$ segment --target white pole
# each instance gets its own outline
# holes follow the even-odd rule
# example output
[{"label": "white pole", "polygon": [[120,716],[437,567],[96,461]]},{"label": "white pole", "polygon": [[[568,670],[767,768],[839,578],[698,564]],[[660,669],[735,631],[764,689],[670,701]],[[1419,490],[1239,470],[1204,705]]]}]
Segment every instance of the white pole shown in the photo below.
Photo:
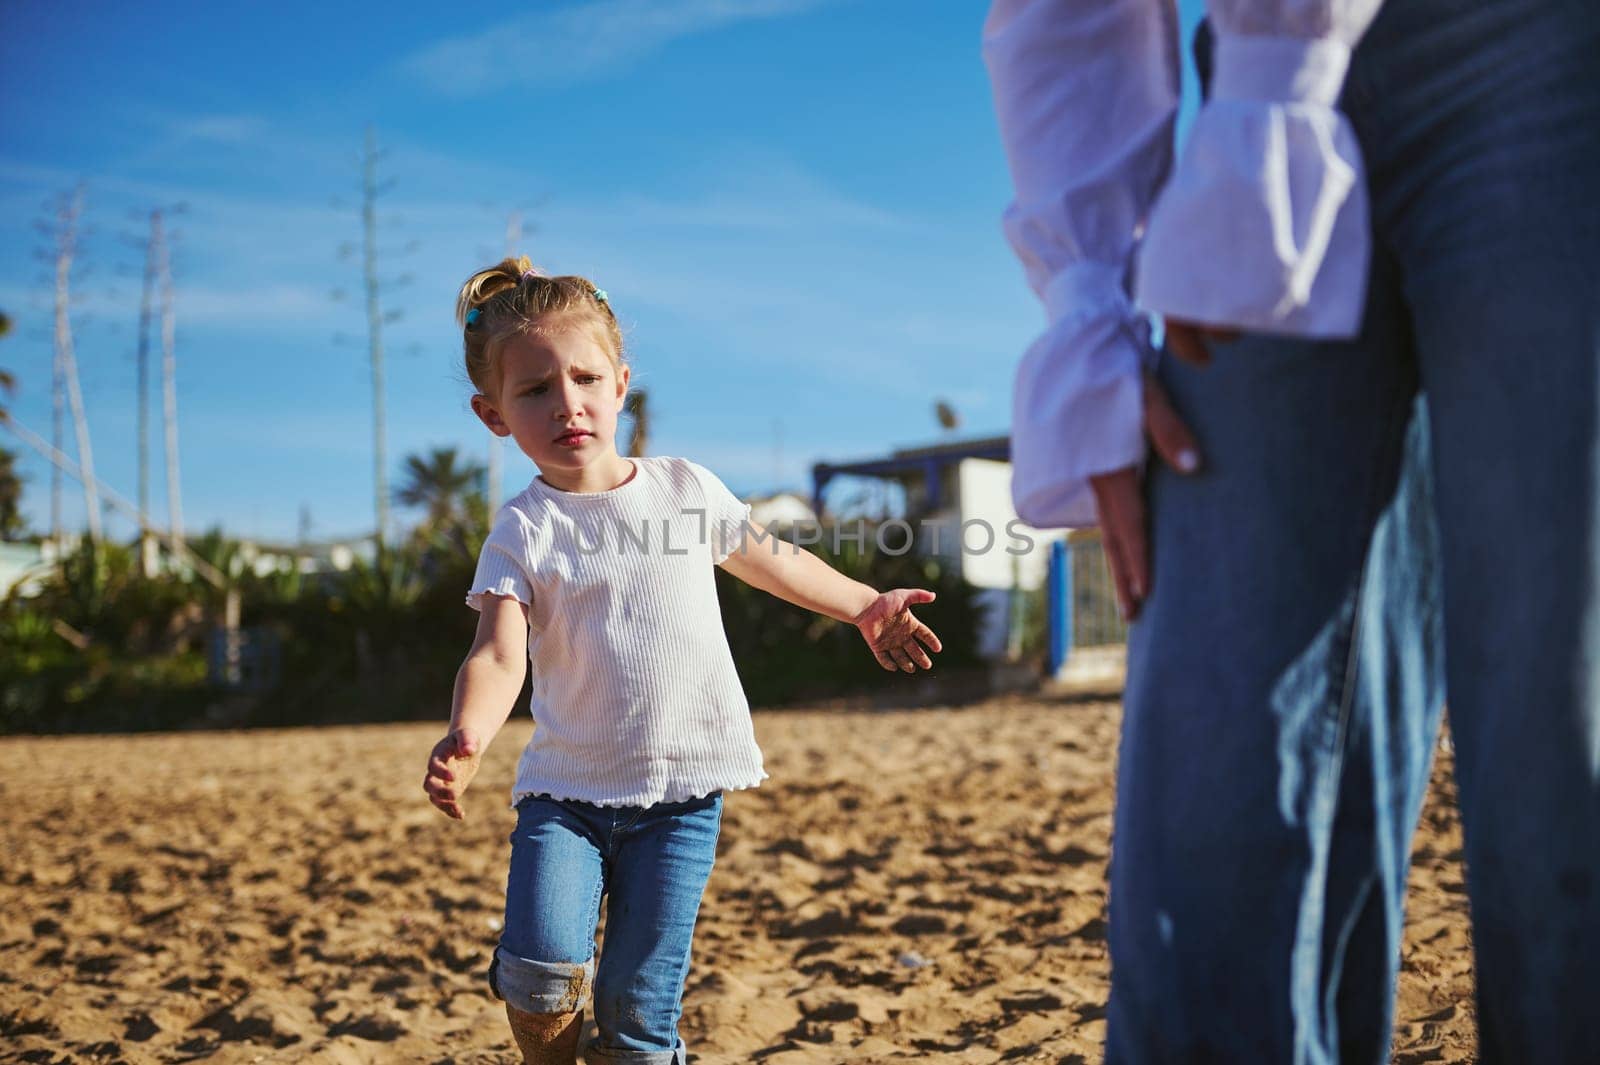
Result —
[{"label": "white pole", "polygon": [[92,446],[79,383],[69,316],[70,274],[75,248],[77,223],[82,205],[81,186],[63,207],[60,213],[55,293],[55,345],[73,418],[80,461],[84,472],[83,483],[89,535],[92,542],[97,543],[101,540],[101,517],[94,473]]},{"label": "white pole", "polygon": [[138,496],[140,536],[139,558],[142,575],[147,578],[153,575],[158,566],[157,541],[149,535],[149,404],[148,363],[151,319],[156,279],[156,237],[159,230],[160,211],[153,211],[151,217],[151,233],[147,243],[137,338],[137,366],[138,418],[137,422]]},{"label": "white pole", "polygon": [[178,421],[175,376],[175,327],[174,294],[169,249],[158,212],[153,218],[154,238],[157,246],[160,287],[160,307],[163,354],[163,411],[165,427],[165,451],[170,537],[178,545],[184,544],[184,533],[179,466]]}]

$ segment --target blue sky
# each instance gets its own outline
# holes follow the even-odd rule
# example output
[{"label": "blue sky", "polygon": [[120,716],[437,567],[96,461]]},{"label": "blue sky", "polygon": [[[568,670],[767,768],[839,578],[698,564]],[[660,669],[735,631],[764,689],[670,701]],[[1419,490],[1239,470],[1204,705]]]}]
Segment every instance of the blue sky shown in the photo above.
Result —
[{"label": "blue sky", "polygon": [[[305,504],[315,537],[355,534],[372,527],[371,396],[360,303],[334,301],[334,290],[359,291],[359,263],[339,259],[339,245],[358,238],[356,154],[370,122],[384,149],[386,275],[414,277],[385,301],[404,316],[387,331],[390,470],[407,454],[450,445],[482,461],[489,436],[471,415],[451,309],[464,276],[500,256],[513,210],[529,223],[522,247],[547,269],[588,274],[607,289],[629,335],[635,381],[651,390],[654,453],[689,455],[743,493],[807,487],[812,462],[867,457],[939,438],[932,404],[945,398],[961,413],[963,436],[1006,432],[1012,368],[1043,319],[998,228],[1010,189],[977,42],[986,4],[949,0],[571,0],[510,6],[59,2],[8,0],[0,56],[0,303],[16,320],[0,358],[21,380],[12,410],[35,431],[50,433],[50,292],[39,223],[53,197],[85,182],[86,225],[75,317],[79,364],[100,477],[131,498],[136,484],[135,342],[143,218],[151,207],[184,203],[175,249],[183,505],[191,532],[220,523],[232,534],[291,539]],[[49,467],[23,450],[24,511],[35,529],[49,524]],[[515,491],[535,472],[524,456],[508,448],[505,486]],[[82,527],[82,495],[68,482],[67,524]],[[165,514],[156,438],[155,515]]]}]

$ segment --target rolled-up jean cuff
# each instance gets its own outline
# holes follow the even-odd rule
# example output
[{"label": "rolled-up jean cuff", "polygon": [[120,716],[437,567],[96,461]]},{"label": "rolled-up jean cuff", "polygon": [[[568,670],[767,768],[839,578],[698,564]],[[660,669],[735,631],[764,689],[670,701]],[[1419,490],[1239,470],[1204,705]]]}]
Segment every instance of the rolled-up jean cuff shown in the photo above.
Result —
[{"label": "rolled-up jean cuff", "polygon": [[686,1065],[687,1057],[685,1043],[680,1039],[676,1047],[670,1050],[646,1050],[602,1047],[592,1040],[584,1051],[585,1065]]},{"label": "rolled-up jean cuff", "polygon": [[594,958],[584,963],[546,962],[523,958],[497,947],[493,967],[493,985],[497,993],[508,1005],[525,1012],[542,1013],[571,1013],[582,1009],[589,1003],[595,968]]}]

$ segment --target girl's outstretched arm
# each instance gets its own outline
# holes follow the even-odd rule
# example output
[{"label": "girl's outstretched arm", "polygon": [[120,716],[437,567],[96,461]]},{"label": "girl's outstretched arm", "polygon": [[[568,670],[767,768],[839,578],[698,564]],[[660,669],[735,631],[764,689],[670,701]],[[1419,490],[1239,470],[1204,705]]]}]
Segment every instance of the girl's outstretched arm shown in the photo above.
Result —
[{"label": "girl's outstretched arm", "polygon": [[453,819],[465,819],[461,799],[478,768],[484,750],[508,719],[525,678],[528,651],[525,607],[514,598],[485,594],[474,642],[456,677],[449,731],[432,750],[423,786],[433,804]]},{"label": "girl's outstretched arm", "polygon": [[917,668],[932,669],[931,652],[936,653],[943,648],[935,633],[910,613],[911,605],[933,601],[936,593],[923,589],[896,589],[881,593],[836,571],[813,553],[770,535],[758,535],[758,527],[753,526],[742,547],[733,550],[722,564],[723,568],[746,583],[802,607],[857,626],[875,657],[885,670],[915,672]]}]

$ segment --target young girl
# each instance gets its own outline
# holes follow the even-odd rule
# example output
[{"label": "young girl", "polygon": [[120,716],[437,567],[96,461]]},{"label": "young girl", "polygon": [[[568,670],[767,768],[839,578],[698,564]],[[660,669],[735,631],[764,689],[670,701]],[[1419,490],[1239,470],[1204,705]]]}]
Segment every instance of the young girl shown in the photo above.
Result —
[{"label": "young girl", "polygon": [[[573,1064],[583,1010],[592,993],[599,1036],[585,1052],[589,1062],[679,1063],[686,1059],[677,1028],[694,924],[715,851],[723,791],[756,786],[766,775],[721,621],[712,565],[798,605],[856,625],[885,670],[928,668],[941,643],[908,609],[935,597],[924,589],[877,592],[749,524],[749,510],[707,469],[680,457],[623,458],[614,439],[631,373],[607,294],[582,277],[544,277],[523,257],[480,272],[463,285],[457,304],[475,413],[498,436],[510,436],[540,471],[523,492],[499,508],[466,602],[481,613],[475,640],[457,676],[449,731],[430,755],[424,786],[433,804],[453,818],[465,817],[461,802],[488,745],[508,717],[531,659],[534,733],[520,760],[512,798],[519,816],[512,843],[504,928],[489,975],[522,1053],[531,1065]],[[595,934],[602,895],[609,895],[605,951],[595,966]]]}]

